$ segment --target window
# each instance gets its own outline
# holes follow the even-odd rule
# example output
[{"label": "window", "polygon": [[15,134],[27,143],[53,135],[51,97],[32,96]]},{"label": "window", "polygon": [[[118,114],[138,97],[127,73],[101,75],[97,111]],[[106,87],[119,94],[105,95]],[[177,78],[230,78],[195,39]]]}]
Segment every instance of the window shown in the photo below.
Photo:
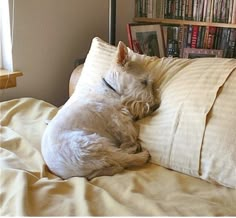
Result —
[{"label": "window", "polygon": [[[12,35],[13,31],[11,31],[10,19],[9,6],[9,0],[0,0],[0,68],[3,68],[8,70],[9,71],[13,71],[12,48]],[[13,0],[12,5],[12,22],[14,22],[14,0]],[[14,27],[14,23],[12,23],[13,28]]]}]

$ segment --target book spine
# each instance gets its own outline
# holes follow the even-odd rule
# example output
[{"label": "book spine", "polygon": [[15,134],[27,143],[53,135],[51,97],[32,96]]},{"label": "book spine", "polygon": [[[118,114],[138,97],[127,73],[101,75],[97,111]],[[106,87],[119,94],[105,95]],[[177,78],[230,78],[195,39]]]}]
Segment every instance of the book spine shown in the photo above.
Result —
[{"label": "book spine", "polygon": [[225,17],[224,22],[227,23],[228,23],[229,17],[229,12],[230,4],[230,0],[226,0],[225,3]]},{"label": "book spine", "polygon": [[182,3],[181,9],[182,7],[181,12],[181,19],[185,20],[185,14],[186,4],[186,0],[183,0]]},{"label": "book spine", "polygon": [[198,2],[200,0],[194,0],[193,3],[193,13],[192,17],[193,15],[193,20],[196,21],[197,21],[197,16]]},{"label": "book spine", "polygon": [[227,44],[229,37],[228,28],[222,28],[222,38],[220,46],[220,49],[223,50],[223,57],[226,57],[227,56],[228,42]]},{"label": "book spine", "polygon": [[164,0],[158,0],[161,2],[157,3],[157,7],[160,7],[160,18],[164,18]]},{"label": "book spine", "polygon": [[173,3],[173,18],[178,19],[178,0],[174,0]]},{"label": "book spine", "polygon": [[188,30],[187,43],[187,47],[190,48],[191,46],[192,32],[192,25],[190,25],[188,26]]},{"label": "book spine", "polygon": [[147,17],[147,2],[148,4],[147,0],[142,0],[142,17]]},{"label": "book spine", "polygon": [[212,1],[214,0],[208,0],[207,3],[206,16],[206,20],[204,21],[209,22],[211,21],[211,13]]},{"label": "book spine", "polygon": [[199,26],[193,25],[192,29],[191,44],[191,48],[196,48],[197,46],[197,42],[198,34]]},{"label": "book spine", "polygon": [[189,4],[189,0],[185,0],[185,19],[188,20],[188,12]]},{"label": "book spine", "polygon": [[140,0],[135,0],[135,17],[140,17],[139,10],[139,6]]},{"label": "book spine", "polygon": [[216,29],[216,27],[209,27],[209,32],[208,36],[207,47],[208,49],[212,49],[214,44],[215,35]]},{"label": "book spine", "polygon": [[206,29],[206,28],[204,25],[201,29],[200,42],[199,48],[204,48],[204,40]]},{"label": "book spine", "polygon": [[207,12],[207,7],[208,1],[204,1],[203,10],[202,21],[206,22]]},{"label": "book spine", "polygon": [[194,3],[193,5],[194,1],[197,1],[195,0],[189,0],[188,14],[188,18],[189,20],[193,20],[193,7]]},{"label": "book spine", "polygon": [[232,22],[230,23],[235,24],[236,24],[236,0],[233,1],[232,14]]},{"label": "book spine", "polygon": [[152,17],[155,18],[159,17],[158,13],[160,13],[157,9],[157,0],[151,0],[153,1],[152,10]]},{"label": "book spine", "polygon": [[199,17],[199,21],[203,21],[204,13],[204,2],[207,2],[203,0],[201,0],[200,4],[199,13],[200,11]]},{"label": "book spine", "polygon": [[228,58],[236,58],[236,57],[234,57],[235,50],[236,36],[236,29],[233,29],[233,27],[230,31],[229,47],[228,54]]},{"label": "book spine", "polygon": [[179,0],[178,7],[178,18],[181,19],[182,19],[182,8],[183,0]]},{"label": "book spine", "polygon": [[219,29],[221,28],[216,28],[215,37],[213,47],[213,49],[217,49],[217,46],[219,38]]},{"label": "book spine", "polygon": [[197,48],[201,48],[201,38],[202,30],[202,26],[199,26],[197,38]]},{"label": "book spine", "polygon": [[168,7],[167,12],[168,18],[173,18],[172,15],[173,14],[172,11],[172,0],[168,0]]},{"label": "book spine", "polygon": [[168,0],[164,0],[164,18],[168,18],[168,5],[169,1]]},{"label": "book spine", "polygon": [[179,28],[178,42],[179,52],[179,57],[182,58],[183,56],[184,42],[184,27],[182,24]]},{"label": "book spine", "polygon": [[221,2],[221,6],[220,9],[221,7],[220,13],[220,17],[219,21],[225,23],[226,21],[226,11],[227,9],[226,0],[222,0]]},{"label": "book spine", "polygon": [[147,8],[147,18],[152,18],[153,16],[153,0],[146,0],[146,5],[147,3],[146,8],[147,6],[146,10]]},{"label": "book spine", "polygon": [[212,20],[213,22],[217,22],[217,14],[218,0],[213,0],[213,7]]},{"label": "book spine", "polygon": [[172,0],[168,0],[168,9],[167,10],[168,18],[172,18]]},{"label": "book spine", "polygon": [[170,57],[179,57],[178,38],[179,34],[179,32],[178,34],[179,30],[179,27],[177,27],[169,26],[167,30],[167,56]]},{"label": "book spine", "polygon": [[142,17],[143,16],[142,11],[142,0],[137,0],[137,10],[138,8],[137,15],[138,17]]},{"label": "book spine", "polygon": [[229,47],[230,35],[231,29],[227,29],[227,35],[225,45],[224,47],[223,56],[227,58],[228,57]]},{"label": "book spine", "polygon": [[204,37],[203,48],[205,48],[206,50],[208,41],[209,30],[209,26],[206,26],[205,31]]},{"label": "book spine", "polygon": [[172,0],[171,3],[171,10],[170,15],[171,13],[171,18],[177,18],[176,11],[176,0]]},{"label": "book spine", "polygon": [[216,15],[216,22],[220,22],[220,18],[221,8],[221,4],[222,0],[218,0],[217,2]]},{"label": "book spine", "polygon": [[188,26],[184,26],[183,31],[184,31],[183,34],[183,38],[184,36],[183,41],[183,48],[187,48],[187,44],[188,34]]},{"label": "book spine", "polygon": [[221,45],[223,38],[222,40],[223,34],[223,29],[225,28],[220,28],[222,27],[218,28],[218,38],[216,46],[217,49],[221,49]]}]

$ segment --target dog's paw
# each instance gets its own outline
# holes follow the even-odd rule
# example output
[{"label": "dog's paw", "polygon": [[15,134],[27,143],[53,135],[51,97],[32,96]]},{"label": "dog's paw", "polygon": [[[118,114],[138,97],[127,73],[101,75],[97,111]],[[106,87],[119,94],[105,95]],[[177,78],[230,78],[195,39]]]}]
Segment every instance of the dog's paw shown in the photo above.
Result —
[{"label": "dog's paw", "polygon": [[138,155],[142,162],[145,163],[149,162],[151,158],[151,157],[150,153],[146,150],[143,150],[142,152],[135,154]]},{"label": "dog's paw", "polygon": [[146,159],[146,163],[150,161],[151,160],[151,156],[149,152],[146,150],[141,151],[147,153],[145,154],[147,158]]},{"label": "dog's paw", "polygon": [[132,144],[131,145],[127,143],[122,143],[124,144],[121,144],[120,148],[124,151],[129,154],[133,154],[142,152],[142,148],[140,143]]}]

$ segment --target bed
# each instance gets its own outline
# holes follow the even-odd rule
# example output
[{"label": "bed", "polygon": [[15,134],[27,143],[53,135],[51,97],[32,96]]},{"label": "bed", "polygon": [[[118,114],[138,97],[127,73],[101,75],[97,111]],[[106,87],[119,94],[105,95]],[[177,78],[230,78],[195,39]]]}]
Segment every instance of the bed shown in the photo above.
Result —
[{"label": "bed", "polygon": [[[162,105],[155,116],[140,121],[140,138],[144,147],[148,149],[152,156],[152,161],[140,168],[131,168],[113,176],[102,176],[89,181],[84,178],[75,177],[64,181],[51,173],[45,164],[40,151],[41,139],[46,126],[46,121],[52,119],[60,109],[40,99],[28,98],[23,98],[0,102],[1,114],[0,118],[1,126],[1,154],[0,158],[1,174],[0,184],[1,216],[231,216],[236,215],[236,103],[236,59],[202,59],[191,60],[185,59],[153,58],[142,55],[133,54],[134,59],[142,62],[150,70],[156,70],[162,98]],[[99,38],[94,38],[84,65],[75,69],[72,74],[70,84],[70,98],[65,104],[69,104],[79,97],[83,96],[90,91],[107,68],[116,49]],[[185,88],[181,88],[183,80]],[[198,84],[204,84],[204,88]],[[200,71],[201,76],[197,77]],[[188,131],[191,126],[192,131]]]}]

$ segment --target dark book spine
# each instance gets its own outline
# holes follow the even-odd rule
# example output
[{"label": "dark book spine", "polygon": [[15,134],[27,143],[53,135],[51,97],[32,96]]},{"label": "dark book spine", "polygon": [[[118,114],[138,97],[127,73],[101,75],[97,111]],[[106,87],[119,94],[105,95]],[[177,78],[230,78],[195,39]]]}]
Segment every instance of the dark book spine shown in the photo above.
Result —
[{"label": "dark book spine", "polygon": [[188,32],[187,43],[187,47],[190,48],[191,46],[192,32],[192,25],[189,25],[188,28]]},{"label": "dark book spine", "polygon": [[230,31],[230,36],[229,41],[228,45],[229,43],[227,57],[230,58],[235,58],[234,55],[235,51],[236,35],[236,29],[233,29],[233,27]]},{"label": "dark book spine", "polygon": [[198,30],[197,41],[197,48],[201,48],[201,38],[202,30],[202,26],[199,26]]}]

